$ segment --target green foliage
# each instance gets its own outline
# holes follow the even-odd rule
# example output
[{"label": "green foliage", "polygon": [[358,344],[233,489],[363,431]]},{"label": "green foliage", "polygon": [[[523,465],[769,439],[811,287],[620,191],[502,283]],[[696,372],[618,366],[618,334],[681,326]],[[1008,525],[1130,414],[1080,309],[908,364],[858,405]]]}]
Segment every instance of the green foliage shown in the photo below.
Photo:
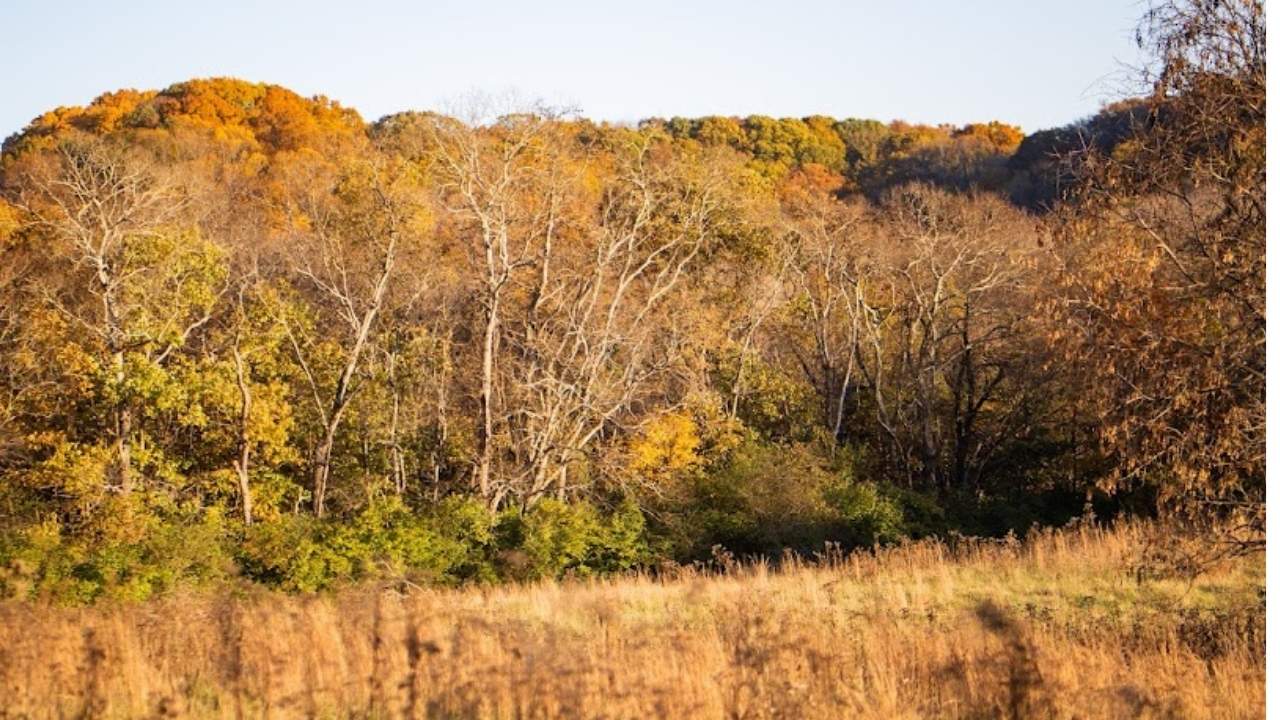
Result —
[{"label": "green foliage", "polygon": [[736,389],[738,398],[737,417],[744,425],[763,439],[773,442],[809,442],[821,432],[821,420],[817,412],[818,404],[811,386],[783,372],[754,353],[743,354],[735,350],[718,359],[713,377],[718,391],[725,398],[732,398]]},{"label": "green foliage", "polygon": [[[906,536],[917,539],[932,536],[944,535],[952,525],[942,505],[932,495],[889,484],[878,486],[879,491],[887,496],[901,510],[902,530]],[[1002,535],[1006,530],[1001,530],[991,535]]]},{"label": "green foliage", "polygon": [[631,501],[624,501],[601,521],[596,529],[594,540],[588,551],[586,564],[598,572],[613,572],[629,570],[654,562],[654,554],[649,545],[648,528],[646,520],[638,505]]},{"label": "green foliage", "polygon": [[289,516],[273,523],[258,524],[249,530],[241,550],[241,563],[252,578],[292,591],[314,592],[361,579],[403,579],[418,583],[451,583],[466,580],[491,581],[504,577],[531,579],[577,573],[613,572],[634,568],[648,561],[644,519],[635,504],[625,503],[605,515],[589,504],[545,500],[535,503],[526,513],[512,507],[495,516],[475,499],[458,496],[446,499],[423,514],[412,513],[396,498],[375,499],[350,521],[320,521],[308,516]]},{"label": "green foliage", "polygon": [[146,519],[143,537],[132,541],[111,539],[96,543],[70,535],[54,521],[45,522],[16,533],[0,536],[0,596],[48,600],[75,605],[101,599],[138,601],[146,599],[183,585],[201,585],[229,579],[235,568],[227,549],[228,525],[219,513],[207,511],[186,511],[165,519],[157,515]]},{"label": "green foliage", "polygon": [[570,504],[555,500],[542,500],[525,514],[514,508],[504,513],[498,524],[498,539],[505,552],[502,558],[507,569],[516,576],[530,578],[555,577],[567,569],[579,567],[586,557],[590,543],[590,536],[597,520],[592,510],[586,505]]},{"label": "green foliage", "polygon": [[738,553],[776,556],[787,549],[805,553],[819,552],[832,541],[846,548],[894,542],[909,534],[913,526],[900,495],[893,491],[856,478],[848,457],[833,457],[813,444],[771,444],[753,440],[739,444],[703,472],[692,474],[662,510],[663,533],[679,559],[703,557],[713,545]]},{"label": "green foliage", "polygon": [[122,321],[132,336],[160,349],[183,342],[185,330],[191,322],[207,314],[218,300],[220,289],[227,275],[225,250],[204,238],[193,228],[141,234],[127,238],[116,271],[129,279],[124,283],[121,304],[125,311]]},{"label": "green foliage", "polygon": [[457,548],[449,573],[450,577],[459,580],[492,581],[498,579],[492,560],[495,538],[495,518],[483,502],[473,496],[452,495],[433,506],[426,512],[424,521],[438,534],[456,544]]},{"label": "green foliage", "polygon": [[[374,500],[349,522],[317,520],[309,516],[288,516],[276,522],[254,525],[247,533],[240,555],[245,568],[251,576],[292,591],[313,592],[344,582],[372,578],[404,578],[419,582],[440,582],[448,579],[448,573],[467,558],[467,546],[461,539],[443,534],[413,514],[396,498],[380,498]],[[471,526],[463,520],[447,530],[471,530]]]},{"label": "green foliage", "polygon": [[709,146],[729,146],[747,155],[751,169],[770,182],[780,181],[792,171],[807,165],[819,166],[846,177],[849,185],[874,196],[909,182],[921,181],[956,189],[1000,189],[1011,178],[1006,166],[1024,138],[1019,128],[998,122],[965,125],[959,128],[948,125],[913,125],[899,120],[887,124],[876,120],[852,118],[837,121],[830,117],[776,118],[754,115],[743,119],[713,116],[694,119],[673,118],[662,126],[672,137],[694,141]]},{"label": "green foliage", "polygon": [[566,573],[589,574],[634,569],[650,560],[645,533],[645,520],[636,505],[627,501],[606,515],[588,503],[570,503],[544,498],[523,514],[513,509],[502,514],[497,527],[499,560],[503,569],[513,577],[529,579],[561,576]]},{"label": "green foliage", "polygon": [[836,123],[834,129],[846,146],[846,160],[851,170],[860,170],[879,162],[882,145],[891,133],[884,123],[874,120],[850,118]]},{"label": "green foliage", "polygon": [[837,485],[828,492],[828,501],[837,513],[847,538],[859,546],[873,546],[898,539],[904,534],[905,520],[903,508],[892,496],[886,494],[874,485],[866,481]]}]

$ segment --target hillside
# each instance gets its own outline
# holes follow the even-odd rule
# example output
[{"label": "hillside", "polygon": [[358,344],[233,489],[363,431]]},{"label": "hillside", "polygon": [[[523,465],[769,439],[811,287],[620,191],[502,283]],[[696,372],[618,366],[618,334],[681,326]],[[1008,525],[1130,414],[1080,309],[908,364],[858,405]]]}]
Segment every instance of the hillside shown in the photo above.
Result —
[{"label": "hillside", "polygon": [[243,582],[304,594],[375,580],[446,586],[616,573],[707,561],[724,551],[773,559],[952,535],[1001,537],[1081,519],[1153,518],[1213,537],[1227,555],[1261,550],[1265,487],[1265,44],[1258,5],[1193,3],[1156,8],[1138,33],[1152,59],[1138,96],[1069,127],[1030,135],[998,121],[954,127],[814,116],[665,118],[625,126],[587,121],[553,107],[480,98],[451,114],[402,111],[371,123],[335,101],[230,78],[195,79],[158,90],[108,92],[87,105],[48,111],[3,145],[0,176],[0,596],[72,604],[143,598]]},{"label": "hillside", "polygon": [[[1114,100],[1068,125],[1026,132],[981,110],[1040,124],[1080,113],[1077,83],[1112,36],[1116,8],[845,7],[586,6],[400,3],[393,8],[213,6],[185,15],[172,8],[5,8],[20,63],[9,107],[38,108],[98,77],[116,84],[219,67],[339,91],[362,108],[407,108],[470,77],[592,88],[590,107],[732,113],[610,123],[510,92],[367,118],[336,99],[231,77],[194,78],[155,89],[118,89],[40,114],[0,146],[0,720],[11,718],[903,718],[1259,718],[1266,713],[1266,20],[1261,0],[1158,0],[1141,9],[1132,64],[1105,78]],[[917,118],[968,117],[957,125],[804,114],[862,107],[911,109]]]}]

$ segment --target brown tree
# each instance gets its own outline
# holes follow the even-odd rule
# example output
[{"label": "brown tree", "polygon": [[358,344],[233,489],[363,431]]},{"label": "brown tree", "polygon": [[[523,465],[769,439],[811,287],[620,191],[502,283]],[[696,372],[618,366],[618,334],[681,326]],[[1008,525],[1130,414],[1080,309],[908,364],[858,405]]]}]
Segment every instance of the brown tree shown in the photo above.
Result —
[{"label": "brown tree", "polygon": [[1093,371],[1090,396],[1103,423],[1102,443],[1115,460],[1112,487],[1146,483],[1156,486],[1166,507],[1201,517],[1237,517],[1242,532],[1229,534],[1246,548],[1256,546],[1264,506],[1265,432],[1265,200],[1266,42],[1263,4],[1252,0],[1174,0],[1153,6],[1138,34],[1151,55],[1153,67],[1142,75],[1149,91],[1150,119],[1109,154],[1094,152],[1079,158],[1079,202],[1062,221],[1057,249],[1065,292],[1057,308],[1070,326],[1068,362],[1088,362]]}]

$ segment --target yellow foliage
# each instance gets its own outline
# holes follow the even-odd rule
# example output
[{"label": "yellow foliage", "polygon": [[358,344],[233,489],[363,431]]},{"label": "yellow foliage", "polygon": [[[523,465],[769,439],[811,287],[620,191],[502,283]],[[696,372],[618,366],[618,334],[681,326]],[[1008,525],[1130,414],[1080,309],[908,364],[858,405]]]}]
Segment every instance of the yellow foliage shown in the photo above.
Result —
[{"label": "yellow foliage", "polygon": [[698,448],[700,441],[698,426],[692,418],[681,411],[657,416],[645,422],[643,433],[630,444],[630,466],[633,471],[654,479],[668,478],[699,463]]},{"label": "yellow foliage", "polygon": [[960,140],[968,139],[989,145],[991,149],[1004,153],[1011,153],[1015,151],[1022,141],[1024,136],[1020,128],[996,121],[983,124],[970,124],[956,132],[956,138]]},{"label": "yellow foliage", "polygon": [[19,223],[16,210],[6,202],[0,199],[0,248],[6,242],[19,227]]}]

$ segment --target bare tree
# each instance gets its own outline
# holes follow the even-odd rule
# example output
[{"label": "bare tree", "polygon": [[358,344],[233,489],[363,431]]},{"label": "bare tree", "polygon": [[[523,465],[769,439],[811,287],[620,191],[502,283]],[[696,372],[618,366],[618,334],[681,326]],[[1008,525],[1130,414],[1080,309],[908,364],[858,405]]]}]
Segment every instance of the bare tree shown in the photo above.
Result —
[{"label": "bare tree", "polygon": [[900,466],[908,478],[918,477],[933,489],[976,484],[987,461],[1016,433],[1027,427],[1029,417],[1007,388],[1025,380],[1014,373],[1029,346],[1019,344],[1026,334],[1022,324],[1032,308],[1032,299],[1020,292],[1028,269],[1024,259],[1034,243],[1034,228],[1016,211],[993,198],[970,199],[916,186],[902,191],[888,201],[886,224],[888,232],[874,261],[882,272],[870,287],[858,289],[853,307],[863,332],[855,363],[872,396],[878,421],[899,455]]},{"label": "bare tree", "polygon": [[295,199],[297,211],[306,219],[306,229],[294,241],[292,250],[293,274],[312,292],[316,308],[341,331],[334,339],[339,350],[332,378],[321,377],[319,368],[307,358],[299,328],[288,324],[288,337],[307,382],[321,428],[321,435],[312,450],[312,508],[317,516],[324,516],[332,464],[332,454],[343,417],[359,388],[359,374],[379,315],[385,311],[399,268],[397,263],[412,210],[395,186],[403,169],[372,160],[351,163],[322,191],[303,194]]},{"label": "bare tree", "polygon": [[846,406],[855,377],[855,365],[862,326],[859,316],[868,266],[869,227],[860,209],[840,201],[820,190],[811,190],[789,203],[786,236],[785,264],[792,297],[796,298],[802,333],[792,344],[792,352],[807,379],[822,402],[825,428],[836,443],[842,441],[846,415]]},{"label": "bare tree", "polygon": [[1019,290],[1027,269],[1022,261],[1033,237],[1029,223],[1012,209],[991,198],[971,199],[916,185],[890,195],[881,209],[866,212],[823,193],[809,193],[789,203],[787,266],[797,333],[790,345],[801,370],[823,403],[825,427],[836,443],[846,442],[849,405],[867,405],[901,480],[940,489],[977,483],[987,462],[1030,421],[1014,389],[1027,365],[1016,306],[1025,304],[1024,318],[1033,305]]},{"label": "bare tree", "polygon": [[545,255],[556,231],[559,190],[551,161],[555,112],[540,107],[528,112],[511,112],[494,117],[489,105],[477,104],[468,110],[470,124],[442,116],[425,116],[423,125],[424,151],[436,173],[446,197],[444,202],[455,221],[475,277],[481,316],[478,449],[474,478],[479,494],[497,503],[492,481],[497,425],[498,363],[502,326],[509,294],[518,274],[534,268],[540,253]]},{"label": "bare tree", "polygon": [[514,352],[512,390],[514,401],[511,437],[523,460],[521,471],[509,479],[510,490],[526,501],[536,499],[552,489],[562,498],[568,490],[566,476],[571,462],[585,458],[588,447],[638,403],[647,388],[652,390],[679,354],[682,334],[670,313],[692,270],[714,244],[716,231],[732,201],[728,178],[711,163],[702,170],[653,148],[654,137],[642,135],[620,148],[616,178],[605,189],[578,240],[563,240],[560,248],[547,241],[538,257],[530,286],[520,294],[526,299],[525,313],[514,319],[510,342]]}]

